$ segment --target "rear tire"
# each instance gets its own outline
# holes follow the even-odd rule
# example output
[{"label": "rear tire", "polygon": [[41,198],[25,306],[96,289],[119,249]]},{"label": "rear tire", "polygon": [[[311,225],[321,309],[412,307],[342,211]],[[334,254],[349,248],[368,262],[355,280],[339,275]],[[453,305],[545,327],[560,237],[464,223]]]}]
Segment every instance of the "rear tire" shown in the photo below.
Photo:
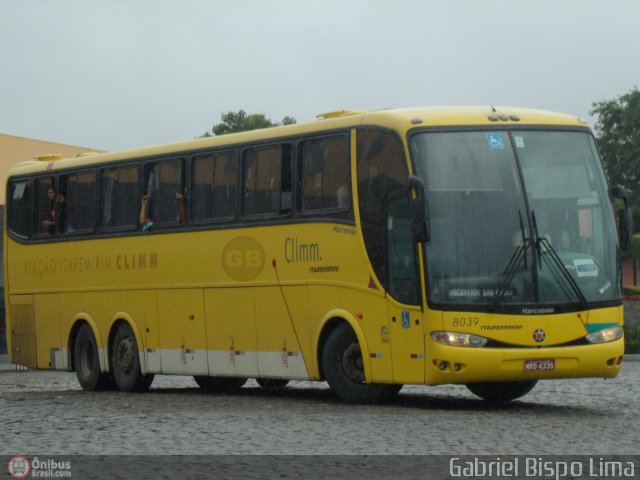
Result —
[{"label": "rear tire", "polygon": [[118,326],[115,334],[111,351],[111,363],[115,382],[120,391],[127,392],[142,392],[148,390],[154,378],[154,374],[142,375],[140,365],[139,352],[135,336],[129,324],[125,323]]},{"label": "rear tire", "polygon": [[96,338],[90,325],[85,323],[80,328],[75,339],[74,346],[74,362],[77,379],[82,389],[86,391],[105,390],[113,388],[113,380],[111,376],[100,371],[99,354]]},{"label": "rear tire", "polygon": [[471,392],[483,399],[490,402],[507,402],[514,400],[523,396],[531,391],[537,383],[536,379],[531,381],[497,382],[473,383],[465,385]]},{"label": "rear tire", "polygon": [[348,324],[343,323],[331,332],[327,340],[322,353],[322,364],[325,377],[332,391],[342,400],[347,403],[378,403],[388,399],[400,391],[403,385],[387,384],[367,384],[365,380],[364,365],[361,349],[355,334]]},{"label": "rear tire", "polygon": [[248,378],[224,377],[194,376],[194,380],[203,391],[213,393],[230,393],[239,391],[246,382]]}]

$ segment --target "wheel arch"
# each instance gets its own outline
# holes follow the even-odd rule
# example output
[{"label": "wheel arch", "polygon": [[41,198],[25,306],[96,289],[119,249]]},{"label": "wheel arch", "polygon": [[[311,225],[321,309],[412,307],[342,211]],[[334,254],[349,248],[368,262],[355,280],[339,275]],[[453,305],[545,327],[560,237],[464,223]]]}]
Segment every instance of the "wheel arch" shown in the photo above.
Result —
[{"label": "wheel arch", "polygon": [[365,338],[363,330],[354,316],[350,313],[344,310],[332,310],[325,316],[321,322],[316,336],[317,342],[315,350],[315,358],[318,368],[319,380],[325,380],[322,362],[322,355],[327,340],[329,336],[336,328],[342,324],[348,325],[354,332],[359,342],[363,357],[363,361],[365,376],[367,383],[371,383],[371,371],[369,350]]}]

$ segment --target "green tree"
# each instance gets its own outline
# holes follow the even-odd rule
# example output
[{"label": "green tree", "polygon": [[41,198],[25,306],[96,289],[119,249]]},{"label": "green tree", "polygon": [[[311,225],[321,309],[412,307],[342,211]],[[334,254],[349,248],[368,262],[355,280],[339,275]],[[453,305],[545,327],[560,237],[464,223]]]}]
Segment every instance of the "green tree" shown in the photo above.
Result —
[{"label": "green tree", "polygon": [[229,111],[221,115],[221,123],[215,124],[210,131],[205,132],[201,137],[208,137],[264,128],[295,124],[297,120],[293,117],[285,116],[281,122],[274,122],[263,114],[248,114],[241,109],[236,112]]},{"label": "green tree", "polygon": [[640,211],[640,91],[636,85],[631,91],[612,100],[605,100],[592,103],[593,109],[590,113],[597,116],[595,127],[597,145],[611,186],[619,185],[627,189],[630,194],[630,202],[634,211],[634,217],[638,218]]}]

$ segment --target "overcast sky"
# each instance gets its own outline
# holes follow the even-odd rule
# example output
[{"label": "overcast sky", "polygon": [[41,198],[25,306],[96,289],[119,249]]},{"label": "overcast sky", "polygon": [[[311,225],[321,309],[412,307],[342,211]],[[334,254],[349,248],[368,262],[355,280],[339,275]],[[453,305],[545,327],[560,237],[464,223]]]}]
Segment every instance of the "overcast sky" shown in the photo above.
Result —
[{"label": "overcast sky", "polygon": [[242,109],[250,113],[263,113],[276,122],[289,114],[300,122],[312,121],[318,113],[347,108],[358,109],[439,105],[502,105],[540,108],[573,114],[594,122],[589,113],[595,100],[612,99],[640,85],[640,0],[623,0],[127,0],[0,0],[0,133],[110,150],[177,141],[200,135],[220,121],[221,112]]}]

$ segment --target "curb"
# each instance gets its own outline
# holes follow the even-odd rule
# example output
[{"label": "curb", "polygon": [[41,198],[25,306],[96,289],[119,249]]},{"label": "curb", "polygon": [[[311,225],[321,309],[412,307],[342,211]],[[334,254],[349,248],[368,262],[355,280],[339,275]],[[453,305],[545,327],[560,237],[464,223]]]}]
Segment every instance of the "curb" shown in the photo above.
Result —
[{"label": "curb", "polygon": [[0,356],[0,371],[15,371],[16,369],[16,365],[11,363],[10,363],[8,354],[3,354],[1,355]]},{"label": "curb", "polygon": [[0,357],[0,372],[10,372],[21,371],[25,371],[28,369],[25,367],[16,365],[10,362],[8,354],[2,354]]}]

